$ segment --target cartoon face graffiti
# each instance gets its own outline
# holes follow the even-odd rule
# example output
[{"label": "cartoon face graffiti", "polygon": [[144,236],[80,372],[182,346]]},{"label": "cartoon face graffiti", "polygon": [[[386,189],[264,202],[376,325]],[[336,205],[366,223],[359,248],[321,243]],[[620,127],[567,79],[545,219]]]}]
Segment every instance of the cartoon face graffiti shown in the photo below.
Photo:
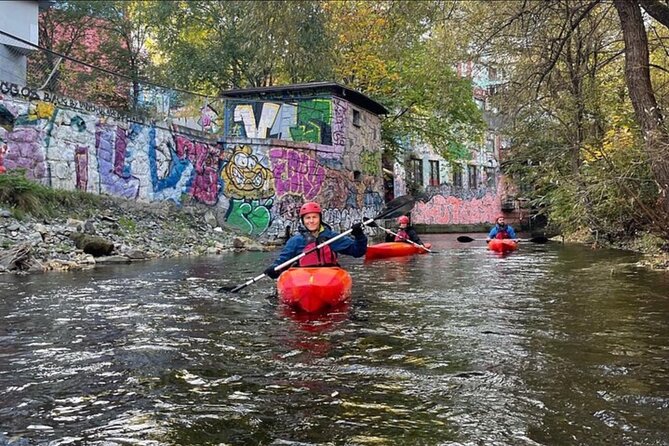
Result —
[{"label": "cartoon face graffiti", "polygon": [[257,157],[253,154],[250,146],[240,146],[235,148],[223,170],[221,172],[221,177],[225,183],[225,194],[230,198],[239,198],[254,199],[267,198],[274,195],[273,175],[271,170],[260,163]]}]

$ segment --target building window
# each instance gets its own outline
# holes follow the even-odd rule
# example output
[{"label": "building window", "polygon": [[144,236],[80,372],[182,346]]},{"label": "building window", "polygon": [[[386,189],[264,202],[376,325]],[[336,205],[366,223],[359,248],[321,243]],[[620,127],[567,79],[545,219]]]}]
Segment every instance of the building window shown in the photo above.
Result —
[{"label": "building window", "polygon": [[492,188],[496,187],[495,168],[491,167],[487,167],[486,170],[487,183],[487,187]]},{"label": "building window", "polygon": [[469,165],[468,168],[468,184],[470,189],[473,189],[477,188],[478,181],[477,174],[477,166]]},{"label": "building window", "polygon": [[413,157],[410,161],[410,169],[411,179],[416,185],[421,186],[423,185],[423,166],[422,159],[414,159]]},{"label": "building window", "polygon": [[440,186],[440,181],[439,162],[438,160],[429,160],[429,186]]},{"label": "building window", "polygon": [[353,125],[357,127],[360,127],[361,125],[360,121],[361,119],[361,115],[360,111],[354,109],[353,112]]},{"label": "building window", "polygon": [[463,179],[462,170],[461,166],[457,165],[453,167],[453,186],[457,188],[462,188],[463,184]]},{"label": "building window", "polygon": [[356,170],[354,171],[353,172],[353,177],[354,181],[361,181],[362,176],[360,171]]}]

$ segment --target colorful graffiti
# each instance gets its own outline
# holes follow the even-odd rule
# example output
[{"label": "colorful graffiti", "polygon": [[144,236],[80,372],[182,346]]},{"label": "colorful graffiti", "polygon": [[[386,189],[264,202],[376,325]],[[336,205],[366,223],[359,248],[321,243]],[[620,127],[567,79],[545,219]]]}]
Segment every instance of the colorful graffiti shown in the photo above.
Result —
[{"label": "colorful graffiti", "polygon": [[249,138],[269,138],[328,145],[332,145],[332,99],[308,99],[296,101],[296,105],[271,103],[271,102],[248,104],[234,104],[232,112],[233,125],[231,135]]},{"label": "colorful graffiti", "polygon": [[225,184],[225,193],[228,197],[242,199],[255,199],[271,197],[274,193],[273,175],[271,170],[267,166],[263,164],[263,160],[253,153],[253,149],[248,145],[237,146],[233,149],[228,161],[221,172],[221,178]]},{"label": "colorful graffiti", "polygon": [[499,196],[494,193],[488,193],[479,198],[464,199],[454,196],[435,195],[428,202],[417,202],[412,212],[412,218],[415,223],[428,224],[474,224],[492,222],[498,213],[501,205]]},{"label": "colorful graffiti", "polygon": [[272,165],[277,196],[288,194],[299,194],[304,196],[306,200],[311,200],[320,192],[321,186],[325,177],[325,169],[316,160],[305,153],[302,153],[295,150],[280,148],[272,148],[270,151],[270,157]]},{"label": "colorful graffiti", "polygon": [[265,232],[269,227],[272,221],[271,215],[271,211],[273,200],[236,200],[232,199],[226,217],[226,221],[228,225],[236,228],[249,235],[258,236]]},{"label": "colorful graffiti", "polygon": [[[299,221],[299,208],[307,200],[318,200],[327,211],[329,223],[338,229],[346,229],[354,222],[376,214],[382,206],[381,180],[376,177],[378,156],[371,150],[360,155],[360,149],[346,156],[348,102],[337,98],[321,98],[295,101],[294,105],[269,103],[235,104],[230,116],[244,138],[219,143],[148,123],[132,122],[112,112],[104,112],[85,104],[26,89],[3,87],[0,97],[0,167],[8,169],[24,169],[29,177],[56,188],[84,191],[146,201],[172,200],[178,205],[194,202],[215,207],[220,222],[252,236],[283,236],[288,225],[294,232]],[[210,130],[217,125],[215,111],[204,106],[200,114],[200,125]],[[360,165],[362,175],[355,175],[345,165]]]}]

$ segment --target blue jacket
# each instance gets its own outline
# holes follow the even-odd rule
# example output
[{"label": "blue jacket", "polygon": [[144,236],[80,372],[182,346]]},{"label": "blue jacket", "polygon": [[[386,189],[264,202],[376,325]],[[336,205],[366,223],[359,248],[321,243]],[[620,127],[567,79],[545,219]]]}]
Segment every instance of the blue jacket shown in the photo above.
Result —
[{"label": "blue jacket", "polygon": [[[491,230],[488,235],[488,238],[492,239],[496,238],[496,236],[501,230],[497,224],[491,229]],[[517,238],[514,230],[510,225],[506,225],[506,231],[510,239],[514,239]]]},{"label": "blue jacket", "polygon": [[[306,228],[301,227],[300,232],[289,239],[272,266],[277,266],[292,258],[297,256],[303,252],[309,240],[313,241],[313,237],[307,232]],[[349,255],[355,257],[361,257],[365,255],[367,248],[367,237],[364,235],[354,239],[351,237],[343,237],[336,241],[328,245],[335,253]],[[318,236],[321,239],[330,239],[340,234],[331,229],[328,225],[322,224],[322,229]]]}]

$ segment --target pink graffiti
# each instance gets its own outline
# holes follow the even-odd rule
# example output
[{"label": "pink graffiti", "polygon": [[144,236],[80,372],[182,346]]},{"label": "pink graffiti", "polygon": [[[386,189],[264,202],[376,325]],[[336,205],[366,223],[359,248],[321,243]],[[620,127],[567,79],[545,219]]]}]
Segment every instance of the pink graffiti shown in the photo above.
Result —
[{"label": "pink graffiti", "polygon": [[42,135],[40,131],[35,128],[18,128],[6,134],[7,147],[3,163],[4,167],[8,170],[21,169],[25,169],[27,178],[39,181],[45,182],[46,178],[46,166],[44,149],[42,145]]},{"label": "pink graffiti", "polygon": [[310,200],[318,195],[325,177],[325,169],[319,165],[317,161],[306,154],[289,149],[275,148],[270,150],[270,157],[272,165],[275,182],[275,188],[277,196],[281,196],[289,193],[303,195],[305,199]]},{"label": "pink graffiti", "polygon": [[86,191],[88,184],[88,148],[85,146],[78,146],[75,150],[75,158],[76,180],[76,188],[80,190]]},{"label": "pink graffiti", "polygon": [[436,195],[426,203],[417,202],[412,212],[412,219],[415,223],[428,224],[472,224],[492,222],[499,213],[501,205],[499,196],[489,193],[479,199],[475,198],[470,200],[466,200],[453,196]]},{"label": "pink graffiti", "polygon": [[195,177],[190,191],[192,196],[203,203],[212,205],[216,203],[218,195],[218,185],[217,174],[219,155],[219,151],[214,147],[202,142],[195,142],[181,135],[175,135],[176,149],[177,156],[182,159],[186,158],[193,164],[195,172]]}]

